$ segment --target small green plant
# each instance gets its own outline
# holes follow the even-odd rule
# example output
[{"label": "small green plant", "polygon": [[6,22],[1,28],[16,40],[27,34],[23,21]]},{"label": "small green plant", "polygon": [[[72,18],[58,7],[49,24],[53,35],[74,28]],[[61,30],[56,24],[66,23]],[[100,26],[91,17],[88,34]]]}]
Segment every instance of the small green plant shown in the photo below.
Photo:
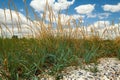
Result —
[{"label": "small green plant", "polygon": [[94,73],[95,73],[99,72],[96,62],[91,69],[91,67],[90,66],[89,70]]},{"label": "small green plant", "polygon": [[[90,63],[93,59],[93,62],[95,58],[96,59],[96,55],[98,55],[96,53],[99,48],[100,47],[96,47],[92,46],[93,47],[89,50],[85,50],[87,51],[84,56],[84,59],[86,63]],[[95,60],[95,61],[96,61],[96,60]]]},{"label": "small green plant", "polygon": [[117,56],[120,61],[120,49],[118,49],[118,51]]},{"label": "small green plant", "polygon": [[56,80],[60,80],[63,79],[63,75],[61,74],[57,74],[56,79]]},{"label": "small green plant", "polygon": [[18,36],[14,35],[13,34],[12,39],[18,39]]}]

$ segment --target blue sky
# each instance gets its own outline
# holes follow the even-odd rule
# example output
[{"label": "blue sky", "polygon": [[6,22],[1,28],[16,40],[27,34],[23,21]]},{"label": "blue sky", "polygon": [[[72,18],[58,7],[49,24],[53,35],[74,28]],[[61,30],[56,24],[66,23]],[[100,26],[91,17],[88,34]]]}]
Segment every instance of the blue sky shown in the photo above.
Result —
[{"label": "blue sky", "polygon": [[[71,15],[79,15],[84,16],[83,21],[84,19],[84,22],[92,24],[93,23],[97,21],[113,21],[113,20],[117,23],[119,22],[120,18],[120,7],[117,6],[120,6],[120,0],[48,0],[48,3],[53,1],[55,3],[50,3],[50,5],[52,5],[58,2],[60,3],[57,3],[61,5],[56,7],[58,7],[65,6],[63,5],[65,4],[60,4],[61,1],[67,5],[68,5],[68,16]],[[45,0],[26,0],[26,3],[29,9],[29,13],[32,18],[30,7],[31,7],[39,14],[37,15],[41,14],[41,7],[39,10],[38,8],[43,6],[39,6],[39,5],[42,1],[44,2]],[[24,5],[23,0],[11,0],[16,6],[18,10],[21,14],[25,15]],[[4,6],[4,8],[1,4],[0,7],[1,9],[6,8],[8,8],[8,1],[11,1],[9,0],[0,0],[0,3],[5,5]],[[85,13],[81,13],[81,8],[74,9],[77,7],[78,7],[82,6],[83,4],[83,11],[85,12],[84,10],[86,7],[86,10],[89,10],[94,7],[94,9],[93,9],[87,13],[87,12]],[[63,11],[67,9],[64,7],[62,7],[64,8],[60,10],[64,10]],[[103,6],[105,6],[106,4],[106,7],[103,8]],[[57,6],[55,4],[55,6],[53,8]],[[37,5],[38,7],[35,6]],[[58,9],[60,8],[56,8]],[[69,3],[70,2],[72,3]],[[88,5],[90,6],[87,6]],[[112,7],[114,8],[111,8]],[[87,9],[88,8],[90,9]],[[56,12],[56,9],[55,10]]]}]

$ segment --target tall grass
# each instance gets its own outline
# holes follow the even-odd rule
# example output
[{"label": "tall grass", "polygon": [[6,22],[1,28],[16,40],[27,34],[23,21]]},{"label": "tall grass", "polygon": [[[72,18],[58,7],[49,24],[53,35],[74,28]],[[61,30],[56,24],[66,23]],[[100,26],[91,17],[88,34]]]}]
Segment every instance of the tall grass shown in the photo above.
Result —
[{"label": "tall grass", "polygon": [[[2,75],[2,79],[14,80],[25,79],[29,79],[36,78],[39,74],[41,78],[43,74],[47,74],[57,76],[65,67],[72,66],[82,66],[83,64],[87,64],[92,62],[96,62],[98,58],[109,57],[116,57],[120,60],[120,38],[118,37],[114,39],[110,40],[105,40],[98,35],[101,33],[96,34],[96,30],[93,28],[91,28],[91,35],[88,34],[87,29],[83,26],[81,26],[81,19],[79,19],[79,22],[75,21],[72,17],[63,25],[62,25],[60,12],[58,15],[58,18],[56,18],[54,13],[53,12],[51,7],[50,7],[47,2],[46,5],[42,19],[41,17],[40,19],[33,9],[33,13],[37,22],[35,22],[28,18],[29,15],[26,3],[25,4],[26,16],[28,23],[30,20],[32,25],[28,24],[27,25],[29,30],[31,30],[32,36],[32,37],[27,38],[29,37],[15,38],[16,37],[10,38],[6,38],[2,37],[6,35],[3,34],[4,31],[2,26],[6,27],[6,32],[7,31],[12,35],[10,36],[14,36],[14,28],[16,27],[13,23],[12,14],[10,6],[10,2],[9,1],[9,6],[12,24],[12,32],[9,28],[6,23],[1,23],[0,26],[1,35],[0,40],[0,69],[0,74]],[[17,15],[19,20],[17,21],[16,22],[19,34],[20,33],[22,33],[22,28],[20,24],[21,23],[21,19],[17,11],[17,10],[16,6],[12,3],[12,4]],[[45,23],[46,15],[47,15],[47,11],[49,12],[48,17],[49,15],[49,21],[46,25]],[[105,29],[103,32],[102,36],[109,30]],[[6,19],[6,13],[4,8],[4,12]],[[52,23],[56,20],[56,24]],[[64,26],[64,25],[68,27],[64,27]]]}]

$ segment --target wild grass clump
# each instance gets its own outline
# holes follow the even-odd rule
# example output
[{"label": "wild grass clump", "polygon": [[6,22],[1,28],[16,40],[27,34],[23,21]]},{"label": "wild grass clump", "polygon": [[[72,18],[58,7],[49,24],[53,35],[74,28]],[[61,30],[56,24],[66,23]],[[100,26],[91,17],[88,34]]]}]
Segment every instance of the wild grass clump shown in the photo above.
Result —
[{"label": "wild grass clump", "polygon": [[[96,62],[99,58],[108,57],[116,57],[120,60],[120,38],[118,37],[115,39],[103,39],[99,36],[93,33],[94,31],[91,32],[95,35],[88,36],[86,30],[83,26],[79,25],[82,23],[72,23],[73,19],[70,18],[67,23],[63,25],[62,25],[60,17],[60,14],[58,14],[58,21],[56,22],[56,26],[52,26],[54,25],[52,20],[56,20],[49,5],[47,5],[45,10],[44,15],[41,19],[37,19],[40,17],[37,17],[34,19],[39,20],[37,23],[31,20],[32,25],[34,25],[34,29],[33,27],[29,25],[29,29],[32,29],[30,33],[33,33],[32,37],[25,37],[19,38],[15,35],[11,33],[12,38],[4,38],[2,33],[1,32],[0,43],[0,74],[2,75],[2,79],[14,80],[25,79],[29,80],[30,79],[37,79],[38,75],[41,77],[46,74],[57,76],[57,80],[59,73],[65,68],[69,66],[81,66],[84,64],[88,64],[92,62]],[[52,13],[48,15],[50,20],[47,25],[44,23],[46,16],[45,18],[46,13],[45,13],[47,9]],[[6,25],[6,31],[10,32],[9,27],[8,28],[6,23],[3,23]],[[26,7],[26,18],[29,15]],[[18,27],[19,31],[21,30],[21,26],[19,24]],[[0,23],[0,29],[2,32],[2,26],[3,22],[1,25]],[[37,15],[33,10],[34,15],[37,16]],[[68,26],[66,27],[68,28],[64,28],[65,26],[64,25]],[[16,10],[15,4],[14,6],[15,10]],[[96,72],[97,69],[93,70]],[[16,22],[19,23],[19,22],[20,21]],[[71,27],[74,26],[74,28]]]}]

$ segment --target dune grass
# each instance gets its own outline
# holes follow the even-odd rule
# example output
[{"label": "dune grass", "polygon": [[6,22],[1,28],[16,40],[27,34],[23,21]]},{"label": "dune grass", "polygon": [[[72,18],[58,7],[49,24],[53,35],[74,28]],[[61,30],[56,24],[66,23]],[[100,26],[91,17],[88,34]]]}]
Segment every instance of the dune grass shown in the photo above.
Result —
[{"label": "dune grass", "polygon": [[[11,80],[30,79],[36,80],[38,75],[42,75],[47,74],[51,75],[56,76],[65,68],[71,66],[81,66],[85,64],[88,64],[92,62],[96,63],[99,58],[108,57],[116,57],[120,60],[120,38],[118,37],[114,39],[111,40],[107,39],[105,40],[96,34],[94,34],[94,30],[91,30],[92,36],[88,37],[87,37],[85,29],[80,24],[82,23],[77,23],[75,20],[70,18],[66,23],[65,25],[66,25],[68,30],[67,33],[64,29],[64,25],[62,25],[60,17],[60,13],[58,16],[58,20],[56,25],[56,29],[57,31],[56,35],[54,34],[53,25],[53,20],[57,20],[56,19],[49,5],[46,3],[47,5],[45,9],[43,17],[40,20],[37,15],[33,10],[34,17],[35,15],[35,20],[39,20],[38,22],[39,23],[33,23],[35,22],[31,21],[34,26],[38,28],[36,32],[33,30],[35,37],[27,38],[28,37],[22,38],[13,37],[11,38],[2,38],[3,34],[1,32],[0,45],[0,74],[2,75],[1,79]],[[11,36],[15,35],[14,34],[14,30],[10,31],[6,23],[3,23],[1,24],[0,25],[0,29],[2,32],[2,25],[4,24],[4,26],[8,32],[10,32]],[[50,13],[49,16],[49,22],[46,27],[44,23],[46,16],[46,9],[48,9]],[[22,30],[20,24],[19,26],[20,20],[18,20],[18,21],[18,31]],[[26,13],[26,18],[28,18],[28,13],[27,6],[25,7]],[[71,31],[73,30],[71,23],[71,21],[73,21],[75,31]],[[29,29],[33,29],[33,27],[29,25]],[[17,11],[15,5],[14,6],[14,7],[17,13]],[[19,14],[16,13],[18,16],[19,18]],[[11,21],[12,19],[12,14],[11,16]],[[79,36],[83,36],[79,38],[78,39]],[[16,26],[12,26],[13,28]],[[80,31],[79,29],[78,27],[80,27]]]},{"label": "dune grass", "polygon": [[87,64],[92,62],[96,63],[97,59],[105,57],[116,57],[120,59],[120,44],[118,44],[118,41],[120,41],[120,39],[114,40],[93,40],[75,39],[70,39],[58,37],[51,37],[51,36],[46,38],[38,40],[32,38],[30,39],[6,39],[0,39],[0,45],[2,45],[0,48],[0,61],[1,69],[0,69],[2,76],[3,76],[7,79],[15,79],[15,80],[20,77],[25,78],[30,78],[36,76],[40,74],[45,74],[56,75],[62,71],[65,67],[74,66],[82,66],[83,64]]}]

